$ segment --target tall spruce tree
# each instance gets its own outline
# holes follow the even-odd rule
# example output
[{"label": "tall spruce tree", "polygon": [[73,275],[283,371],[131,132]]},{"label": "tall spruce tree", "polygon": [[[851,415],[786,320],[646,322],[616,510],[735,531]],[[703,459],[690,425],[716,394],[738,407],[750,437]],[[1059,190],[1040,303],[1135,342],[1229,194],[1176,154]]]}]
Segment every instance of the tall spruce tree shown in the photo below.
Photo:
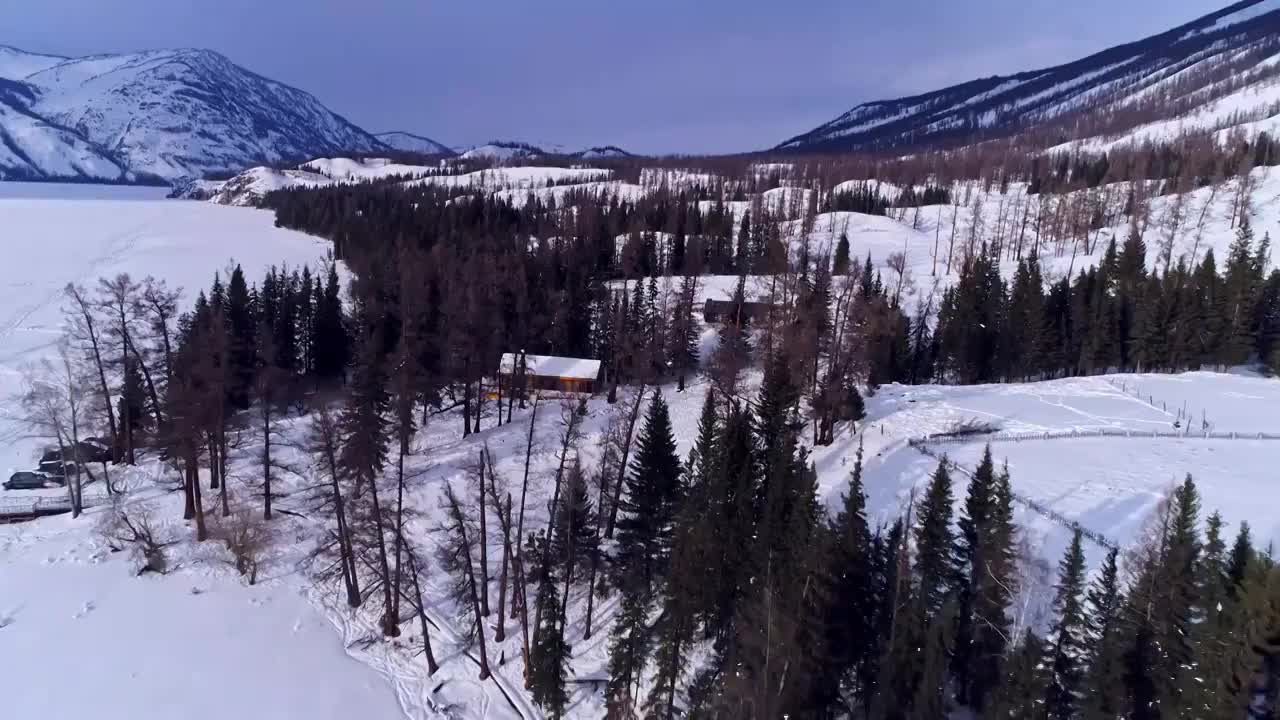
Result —
[{"label": "tall spruce tree", "polygon": [[1122,614],[1123,600],[1121,593],[1117,558],[1119,552],[1113,549],[1109,552],[1100,572],[1089,588],[1086,599],[1087,645],[1086,673],[1080,715],[1083,720],[1113,720],[1121,715],[1124,709],[1125,699],[1122,636],[1124,631]]},{"label": "tall spruce tree", "polygon": [[970,481],[956,536],[955,559],[955,584],[957,607],[955,651],[952,660],[952,671],[956,679],[957,698],[960,703],[980,705],[976,698],[971,699],[971,673],[975,666],[973,648],[976,629],[983,621],[974,617],[974,602],[975,586],[985,581],[985,572],[987,548],[992,532],[996,477],[991,449],[988,445],[978,466]]},{"label": "tall spruce tree", "polygon": [[952,529],[953,498],[951,486],[952,482],[948,467],[949,461],[944,457],[933,474],[924,497],[919,505],[918,520],[915,530],[916,562],[915,572],[922,615],[918,620],[928,621],[937,615],[945,602],[948,591],[954,586],[955,574],[953,560],[954,535]]},{"label": "tall spruce tree", "polygon": [[626,483],[617,530],[616,552],[613,561],[614,572],[620,586],[640,585],[633,590],[649,595],[664,572],[670,549],[672,525],[678,502],[682,469],[671,424],[668,407],[660,391],[655,392],[639,436],[636,459]]},{"label": "tall spruce tree", "polygon": [[1081,531],[1077,529],[1059,567],[1059,578],[1053,605],[1056,617],[1049,637],[1050,673],[1045,704],[1046,715],[1051,720],[1069,720],[1078,717],[1083,695],[1082,690],[1088,642],[1084,602],[1085,568]]},{"label": "tall spruce tree", "polygon": [[[862,477],[863,449],[860,442],[848,489],[843,498],[843,504],[831,528],[832,545],[827,573],[832,583],[826,614],[826,631],[831,654],[821,671],[816,704],[828,712],[842,711],[849,713],[868,706],[873,688],[869,670],[878,651],[875,632],[876,600],[873,575],[876,561],[865,510],[866,500]],[[846,688],[849,700],[844,699]]]}]

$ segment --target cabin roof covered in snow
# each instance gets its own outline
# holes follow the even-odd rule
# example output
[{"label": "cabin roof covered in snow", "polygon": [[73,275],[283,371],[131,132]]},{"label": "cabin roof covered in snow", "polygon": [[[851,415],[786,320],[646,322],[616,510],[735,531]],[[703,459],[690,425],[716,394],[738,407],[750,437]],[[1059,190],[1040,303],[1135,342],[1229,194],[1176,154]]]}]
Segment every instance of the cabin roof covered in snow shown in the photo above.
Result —
[{"label": "cabin roof covered in snow", "polygon": [[[600,375],[601,361],[588,359],[528,354],[525,358],[527,371],[529,375],[587,380],[596,380]],[[503,374],[514,374],[519,358],[519,353],[506,353],[502,356],[499,372]]]}]

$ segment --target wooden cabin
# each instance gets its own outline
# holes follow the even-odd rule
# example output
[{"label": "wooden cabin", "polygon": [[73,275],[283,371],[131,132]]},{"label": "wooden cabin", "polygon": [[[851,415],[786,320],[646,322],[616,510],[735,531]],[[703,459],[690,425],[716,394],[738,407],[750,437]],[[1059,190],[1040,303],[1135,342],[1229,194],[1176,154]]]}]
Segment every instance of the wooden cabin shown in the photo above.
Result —
[{"label": "wooden cabin", "polygon": [[704,306],[704,321],[708,324],[721,324],[735,322],[739,317],[748,323],[759,323],[767,320],[774,307],[772,303],[757,301],[746,301],[740,304],[729,300],[719,300],[707,299]]},{"label": "wooden cabin", "polygon": [[498,375],[503,388],[511,388],[523,370],[524,378],[523,386],[528,389],[590,394],[596,393],[600,387],[602,364],[600,360],[514,353],[505,353],[501,358]]}]

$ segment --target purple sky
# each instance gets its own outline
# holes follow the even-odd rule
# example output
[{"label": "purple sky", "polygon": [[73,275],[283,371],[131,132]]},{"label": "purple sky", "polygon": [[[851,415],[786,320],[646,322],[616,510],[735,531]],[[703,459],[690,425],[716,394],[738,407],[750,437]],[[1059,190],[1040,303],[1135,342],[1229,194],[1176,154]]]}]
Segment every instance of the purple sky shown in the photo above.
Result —
[{"label": "purple sky", "polygon": [[727,152],[765,148],[825,122],[860,102],[921,92],[982,76],[1010,73],[1064,62],[1110,46],[1160,32],[1227,5],[1223,0],[980,0],[963,4],[928,0],[807,0],[798,3],[749,0],[593,0],[361,0],[2,0],[0,42],[33,51],[72,55],[169,47],[204,47],[220,51],[248,69],[310,91],[333,109],[370,131],[408,130],[457,146],[504,138],[578,148],[612,143],[637,152]]}]

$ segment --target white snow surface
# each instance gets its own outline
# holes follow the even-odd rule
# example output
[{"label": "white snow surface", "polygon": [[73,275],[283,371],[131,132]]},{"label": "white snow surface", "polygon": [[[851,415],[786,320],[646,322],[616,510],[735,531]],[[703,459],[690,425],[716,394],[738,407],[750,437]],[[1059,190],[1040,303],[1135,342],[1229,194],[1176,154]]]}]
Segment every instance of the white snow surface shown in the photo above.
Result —
[{"label": "white snow surface", "polygon": [[9,260],[0,264],[0,472],[30,469],[40,445],[26,438],[21,424],[15,422],[16,404],[9,399],[21,389],[20,375],[23,368],[51,355],[62,326],[63,290],[68,283],[79,283],[93,290],[99,278],[126,272],[138,281],[149,275],[165,280],[170,288],[185,288],[184,303],[193,302],[197,293],[211,284],[215,272],[225,272],[231,262],[241,263],[249,279],[255,283],[270,265],[317,265],[329,248],[325,243],[301,233],[275,228],[273,214],[256,209],[219,207],[208,203],[164,200],[165,189],[82,185],[0,183],[0,237],[5,237]]},{"label": "white snow surface", "polygon": [[66,57],[28,52],[11,46],[0,45],[0,78],[11,80],[21,80],[35,73],[66,61]]},{"label": "white snow surface", "polygon": [[111,554],[89,531],[94,519],[63,516],[28,525],[0,526],[0,667],[4,667],[4,701],[7,718],[62,718],[93,717],[105,720],[142,720],[179,717],[201,720],[236,718],[394,719],[405,717],[392,686],[372,668],[349,657],[331,623],[301,593],[301,588],[286,578],[248,587],[224,571],[206,565],[165,577],[134,577],[132,565],[123,557]]}]

